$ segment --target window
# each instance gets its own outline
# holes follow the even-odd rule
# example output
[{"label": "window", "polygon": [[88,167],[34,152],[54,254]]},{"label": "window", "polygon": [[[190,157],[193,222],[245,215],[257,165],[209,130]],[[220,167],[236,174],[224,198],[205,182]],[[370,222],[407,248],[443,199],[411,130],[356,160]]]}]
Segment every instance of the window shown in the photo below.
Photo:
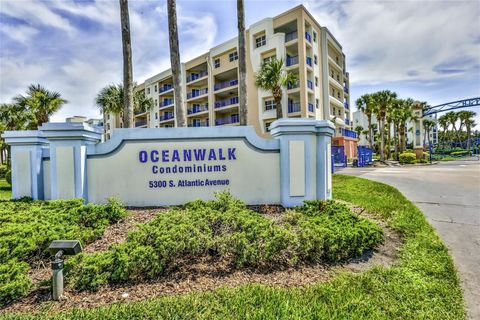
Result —
[{"label": "window", "polygon": [[340,99],[340,92],[338,92],[337,95],[338,99]]},{"label": "window", "polygon": [[319,99],[316,99],[316,101],[315,105],[318,110],[319,107]]},{"label": "window", "polygon": [[337,81],[340,81],[340,78],[338,73],[336,79],[337,77]]},{"label": "window", "polygon": [[265,127],[267,132],[271,131],[270,130],[269,128],[272,122],[267,122],[266,124],[265,122]]},{"label": "window", "polygon": [[150,87],[148,87],[147,90],[147,94],[150,94]]},{"label": "window", "polygon": [[315,77],[315,86],[319,87],[318,86],[318,77]]},{"label": "window", "polygon": [[258,37],[255,39],[256,44],[256,48],[258,48],[262,46],[266,45],[266,37],[267,36],[263,35]]},{"label": "window", "polygon": [[214,68],[219,68],[220,66],[220,59],[215,59],[214,62]]},{"label": "window", "polygon": [[276,109],[276,105],[274,101],[275,100],[265,100],[264,102],[265,106],[265,110],[268,111],[268,110],[272,110]]},{"label": "window", "polygon": [[110,130],[110,123],[108,123],[107,126],[107,130]]},{"label": "window", "polygon": [[341,110],[339,108],[338,112],[338,116],[341,116]]},{"label": "window", "polygon": [[159,120],[158,119],[158,112],[156,112],[155,115],[155,119]]},{"label": "window", "polygon": [[157,92],[157,85],[155,85],[154,88],[154,92]]},{"label": "window", "polygon": [[317,65],[318,63],[317,59],[317,55],[314,55],[314,64]]},{"label": "window", "polygon": [[239,52],[235,51],[229,54],[229,61],[232,62],[236,60],[238,60],[238,53]]},{"label": "window", "polygon": [[313,33],[313,39],[315,43],[317,40],[317,34],[314,30]]},{"label": "window", "polygon": [[155,106],[158,106],[158,102],[156,98],[155,101]]},{"label": "window", "polygon": [[275,56],[270,56],[268,57],[267,57],[263,59],[263,63],[266,63],[272,60]]}]

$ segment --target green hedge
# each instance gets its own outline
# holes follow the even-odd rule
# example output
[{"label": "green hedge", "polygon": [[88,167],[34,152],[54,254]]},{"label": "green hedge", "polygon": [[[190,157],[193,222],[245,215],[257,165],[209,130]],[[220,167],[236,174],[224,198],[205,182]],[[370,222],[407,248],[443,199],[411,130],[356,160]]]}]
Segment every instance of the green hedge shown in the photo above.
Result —
[{"label": "green hedge", "polygon": [[416,160],[416,156],[415,153],[411,153],[407,152],[405,153],[401,153],[399,156],[399,162],[402,164],[412,164]]},{"label": "green hedge", "polygon": [[226,193],[219,193],[216,200],[206,202],[198,200],[164,214],[159,215],[151,223],[140,225],[138,231],[130,233],[126,242],[112,247],[109,251],[95,254],[81,254],[68,261],[66,271],[73,286],[80,290],[96,290],[100,286],[108,283],[131,282],[157,278],[169,267],[174,266],[179,259],[194,259],[201,256],[208,256],[219,259],[227,259],[233,268],[252,267],[268,268],[281,265],[290,266],[305,262],[333,262],[357,255],[381,242],[383,237],[382,230],[372,222],[354,215],[346,206],[338,203],[313,201],[286,213],[282,222],[278,223],[246,208],[245,204]]},{"label": "green hedge", "polygon": [[4,165],[0,165],[0,179],[5,177],[6,173],[9,169],[9,167],[8,166],[3,164]]},{"label": "green hedge", "polygon": [[84,205],[82,199],[49,201],[33,201],[29,199],[20,199],[22,200],[0,201],[0,305],[8,302],[26,294],[32,285],[26,274],[29,268],[25,260],[47,258],[46,248],[52,240],[65,239],[78,239],[84,244],[102,236],[105,228],[109,223],[116,221],[125,216],[126,212],[116,200],[111,199],[107,205]]},{"label": "green hedge", "polygon": [[453,156],[466,156],[470,154],[470,151],[468,150],[461,150],[463,151],[459,151],[451,152],[450,155]]}]

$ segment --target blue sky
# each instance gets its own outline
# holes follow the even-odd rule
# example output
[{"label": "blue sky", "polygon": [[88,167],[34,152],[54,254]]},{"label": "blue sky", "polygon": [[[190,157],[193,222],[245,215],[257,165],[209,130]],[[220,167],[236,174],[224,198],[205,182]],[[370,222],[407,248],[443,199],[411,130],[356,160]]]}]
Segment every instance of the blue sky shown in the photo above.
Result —
[{"label": "blue sky", "polygon": [[[480,96],[480,1],[415,1],[411,0],[399,1],[275,1],[245,0],[246,20],[247,26],[263,18],[274,16],[299,4],[304,4],[322,26],[326,26],[341,43],[347,57],[347,68],[350,73],[352,101],[363,93],[384,89],[394,90],[401,96],[426,101],[433,105],[464,98]],[[52,90],[59,91],[69,102],[52,120],[59,121],[70,115],[100,116],[93,100],[101,88],[110,83],[120,82],[122,78],[122,54],[118,0],[52,0],[48,1],[0,0],[0,102],[10,102],[12,97],[25,91],[29,83],[40,83]],[[177,0],[179,23],[181,58],[185,61],[207,51],[211,47],[236,36],[236,1],[228,0],[205,1]],[[169,58],[166,1],[130,0],[130,17],[132,36],[135,80],[139,82],[169,67]],[[480,114],[480,108],[472,109]]]}]

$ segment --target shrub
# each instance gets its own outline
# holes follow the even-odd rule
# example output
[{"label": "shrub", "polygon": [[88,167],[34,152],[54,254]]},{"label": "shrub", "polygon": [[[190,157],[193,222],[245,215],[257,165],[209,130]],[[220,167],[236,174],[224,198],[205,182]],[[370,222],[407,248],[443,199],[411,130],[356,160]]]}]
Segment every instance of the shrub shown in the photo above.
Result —
[{"label": "shrub", "polygon": [[4,178],[6,174],[6,173],[9,169],[10,168],[6,165],[0,165],[0,178]]},{"label": "shrub", "polygon": [[470,154],[470,151],[468,150],[464,150],[460,151],[455,151],[450,153],[451,156],[466,156]]},{"label": "shrub", "polygon": [[428,163],[428,160],[424,158],[422,159],[418,159],[413,161],[413,163],[420,163],[425,164],[423,163]]},{"label": "shrub", "polygon": [[401,153],[399,156],[399,162],[402,164],[411,164],[416,160],[416,156],[414,153],[406,152],[405,153]]},{"label": "shrub", "polygon": [[118,201],[112,200],[106,205],[83,205],[83,199],[47,201],[33,201],[27,197],[20,200],[0,201],[0,304],[13,300],[26,293],[31,285],[30,280],[26,275],[29,265],[21,261],[44,258],[48,255],[46,249],[52,240],[61,239],[77,239],[84,243],[101,237],[107,225],[126,215],[126,211],[121,207]]},{"label": "shrub", "polygon": [[303,262],[337,261],[358,254],[382,241],[382,231],[374,223],[353,215],[346,206],[331,202],[314,201],[308,202],[303,206],[287,212],[280,224],[246,208],[245,204],[228,193],[219,193],[214,200],[205,202],[197,200],[158,216],[151,222],[139,226],[138,230],[129,234],[126,242],[111,247],[109,251],[92,255],[82,254],[68,261],[68,270],[72,275],[68,277],[75,288],[81,290],[87,289],[96,290],[101,284],[131,281],[140,281],[159,277],[168,269],[174,268],[179,261],[191,260],[203,256],[208,256],[215,259],[226,259],[234,267],[239,268],[244,267],[269,268],[281,265],[294,265]]},{"label": "shrub", "polygon": [[11,171],[12,170],[8,169],[5,174],[5,178],[8,184],[12,185],[11,176]]}]

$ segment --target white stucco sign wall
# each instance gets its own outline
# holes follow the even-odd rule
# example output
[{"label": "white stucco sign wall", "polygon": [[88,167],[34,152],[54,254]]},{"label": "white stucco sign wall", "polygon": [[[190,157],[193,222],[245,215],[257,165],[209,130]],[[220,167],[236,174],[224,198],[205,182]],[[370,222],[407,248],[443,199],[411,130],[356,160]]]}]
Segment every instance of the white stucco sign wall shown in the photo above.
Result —
[{"label": "white stucco sign wall", "polygon": [[331,122],[305,119],[281,119],[271,125],[272,139],[263,139],[257,136],[252,127],[229,127],[154,129],[119,129],[114,132],[112,139],[105,143],[99,143],[101,131],[81,123],[46,123],[37,131],[6,132],[3,136],[12,147],[12,167],[13,197],[30,196],[36,199],[58,199],[83,198],[86,202],[103,203],[110,197],[118,197],[126,206],[159,206],[183,204],[194,199],[212,199],[216,192],[228,190],[235,196],[250,204],[281,204],[287,207],[301,204],[305,200],[331,198],[331,176],[328,150],[334,130]]}]

